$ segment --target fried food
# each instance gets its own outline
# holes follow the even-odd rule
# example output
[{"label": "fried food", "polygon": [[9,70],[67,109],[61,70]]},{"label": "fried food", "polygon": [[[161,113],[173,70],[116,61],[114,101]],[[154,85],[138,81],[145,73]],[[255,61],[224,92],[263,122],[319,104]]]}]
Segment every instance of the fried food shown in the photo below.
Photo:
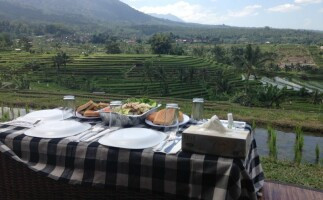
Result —
[{"label": "fried food", "polygon": [[86,117],[99,117],[99,113],[94,111],[97,111],[104,108],[109,106],[109,104],[100,102],[99,104],[96,103],[91,100],[86,103],[78,107],[76,111],[80,114]]},{"label": "fried food", "polygon": [[100,117],[99,112],[91,110],[86,110],[83,115],[83,116],[88,117],[99,117],[99,115]]},{"label": "fried food", "polygon": [[[146,118],[154,123],[154,124],[159,125],[170,125],[172,123],[175,110],[173,109],[167,109],[167,113],[166,114],[166,109],[163,109],[157,112],[153,113]],[[182,122],[183,120],[183,114],[180,110],[178,118],[179,122]]]},{"label": "fried food", "polygon": [[90,101],[82,105],[77,108],[76,112],[80,113],[84,112],[83,113],[87,110],[90,109],[88,108],[94,104],[94,103],[91,99]]}]

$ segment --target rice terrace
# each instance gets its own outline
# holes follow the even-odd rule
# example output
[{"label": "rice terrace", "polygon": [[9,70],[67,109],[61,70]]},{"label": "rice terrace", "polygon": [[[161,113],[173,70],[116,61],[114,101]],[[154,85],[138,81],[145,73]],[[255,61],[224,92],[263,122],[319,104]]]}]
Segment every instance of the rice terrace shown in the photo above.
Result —
[{"label": "rice terrace", "polygon": [[[246,4],[244,14],[234,15],[228,7],[223,8],[223,23],[217,25],[186,19],[180,12],[166,14],[147,12],[156,9],[143,1],[117,0],[83,0],[76,2],[69,0],[32,0],[27,2],[20,0],[0,0],[0,180],[0,199],[19,199],[23,196],[27,199],[45,199],[55,189],[52,199],[102,199],[120,197],[126,199],[319,199],[323,197],[323,28],[314,19],[317,29],[309,28],[286,19],[285,25],[267,26],[265,20],[260,27],[254,15],[245,14],[258,9],[264,11],[257,13],[261,19],[264,12],[275,17],[292,16],[302,10],[311,11],[322,5],[322,1],[294,1],[294,12],[282,12],[286,7],[267,7],[272,1],[263,6]],[[159,3],[172,12],[179,4],[185,11],[191,4],[196,10],[210,0],[195,3],[186,0],[171,4]],[[217,16],[205,11],[206,21]],[[221,6],[224,2],[212,1],[212,5]],[[16,189],[21,187],[27,188],[21,193]],[[36,191],[35,182],[42,192]]]}]

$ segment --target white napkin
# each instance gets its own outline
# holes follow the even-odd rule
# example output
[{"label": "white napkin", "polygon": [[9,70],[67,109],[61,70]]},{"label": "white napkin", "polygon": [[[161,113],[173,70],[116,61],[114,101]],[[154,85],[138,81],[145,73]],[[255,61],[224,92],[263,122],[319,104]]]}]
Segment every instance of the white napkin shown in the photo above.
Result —
[{"label": "white napkin", "polygon": [[13,126],[17,126],[26,128],[30,128],[34,127],[34,125],[37,121],[41,121],[40,122],[36,124],[40,124],[42,120],[42,119],[22,117],[20,117],[16,119],[8,122],[2,123],[3,124]]},{"label": "white napkin", "polygon": [[[153,148],[154,153],[155,152],[159,152],[167,154],[177,154],[181,149],[181,137],[177,137],[175,140],[167,141],[164,141],[159,144]],[[163,148],[160,150],[159,150],[162,145],[164,145]],[[165,143],[163,142],[166,142],[166,146]]]}]

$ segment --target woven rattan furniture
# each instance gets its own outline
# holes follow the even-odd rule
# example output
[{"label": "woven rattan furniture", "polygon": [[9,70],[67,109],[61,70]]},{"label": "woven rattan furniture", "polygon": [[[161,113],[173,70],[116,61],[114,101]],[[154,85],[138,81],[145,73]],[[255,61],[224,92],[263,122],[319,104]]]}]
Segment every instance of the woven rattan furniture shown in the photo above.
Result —
[{"label": "woven rattan furniture", "polygon": [[0,152],[0,200],[13,200],[17,199],[28,200],[69,199],[94,199],[92,200],[101,199],[145,199],[182,199],[179,197],[161,194],[155,194],[148,191],[143,191],[129,190],[125,188],[100,188],[89,186],[73,185],[60,181],[56,181],[33,171],[27,167],[22,163],[16,161],[8,156],[5,155]]}]

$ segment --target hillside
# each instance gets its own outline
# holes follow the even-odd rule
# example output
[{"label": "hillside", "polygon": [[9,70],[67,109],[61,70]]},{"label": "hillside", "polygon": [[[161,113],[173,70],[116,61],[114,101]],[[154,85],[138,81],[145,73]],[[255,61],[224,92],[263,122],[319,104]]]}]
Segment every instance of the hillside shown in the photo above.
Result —
[{"label": "hillside", "polygon": [[[142,38],[160,32],[171,32],[175,35],[188,41],[194,40],[209,44],[227,44],[264,43],[269,42],[273,44],[280,44],[284,43],[314,45],[323,43],[323,32],[319,31],[284,29],[277,29],[268,27],[260,28],[255,28],[233,27],[225,25],[204,25],[198,24],[177,22],[173,17],[171,20],[154,17],[136,10],[124,3],[118,0],[79,0],[76,2],[72,0],[0,0],[0,25],[0,33],[5,32],[14,35],[38,35],[45,32],[39,30],[39,23],[46,24],[58,23],[70,29],[68,32],[73,34],[77,32],[85,33],[85,35],[101,32],[109,32],[109,34],[125,38]],[[26,28],[20,28],[23,24]]]},{"label": "hillside", "polygon": [[0,13],[4,16],[12,19],[21,19],[21,18],[33,20],[37,19],[45,21],[61,21],[60,17],[78,16],[79,17],[78,21],[85,21],[96,20],[93,22],[122,22],[138,24],[147,23],[160,24],[158,23],[168,24],[170,22],[147,15],[134,9],[118,0],[78,0],[77,3],[73,0],[27,0],[29,1],[21,0],[0,0]]},{"label": "hillside", "polygon": [[84,23],[88,23],[91,21],[78,14],[73,15],[71,14],[62,15],[45,13],[41,10],[34,8],[30,7],[26,7],[10,3],[11,2],[2,1],[0,0],[0,18],[4,19],[13,20],[19,20],[26,21],[26,20],[34,22],[61,23],[78,23],[76,24]]},{"label": "hillside", "polygon": [[[225,76],[231,86],[239,90],[243,85],[240,75],[231,71],[225,74],[219,74],[219,70],[223,65],[199,58],[187,56],[170,56],[144,55],[118,55],[94,54],[87,57],[74,55],[71,63],[68,64],[66,69],[60,71],[61,84],[71,89],[90,91],[103,91],[108,93],[134,95],[165,96],[173,97],[190,98],[201,96],[208,98],[209,94],[209,84],[214,84],[214,79],[221,75]],[[58,82],[56,69],[52,67],[51,54],[37,55],[8,53],[3,55],[2,61],[0,64],[0,71],[6,74],[10,73],[8,67],[14,63],[18,66],[22,66],[27,62],[31,62],[35,60],[42,65],[40,69],[32,72],[28,79],[34,82],[40,81],[42,83]],[[152,61],[153,66],[147,67],[145,64]],[[26,73],[31,71],[27,68],[20,68]]]}]

